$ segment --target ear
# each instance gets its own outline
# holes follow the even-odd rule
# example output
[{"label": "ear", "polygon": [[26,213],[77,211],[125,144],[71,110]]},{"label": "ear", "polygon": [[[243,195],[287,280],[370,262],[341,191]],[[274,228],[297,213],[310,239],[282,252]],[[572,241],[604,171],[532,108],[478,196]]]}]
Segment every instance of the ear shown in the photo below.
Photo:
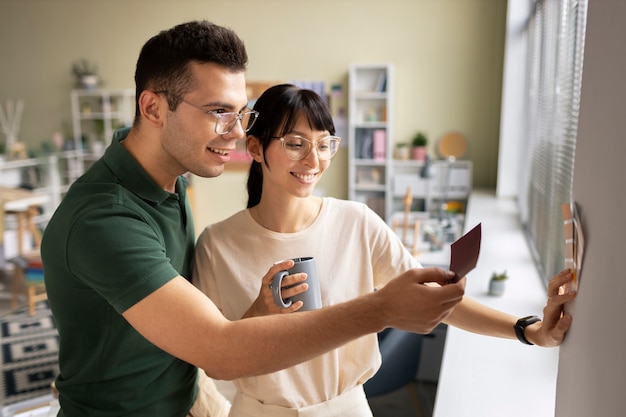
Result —
[{"label": "ear", "polygon": [[164,114],[168,109],[168,103],[164,96],[160,95],[148,90],[144,90],[140,95],[138,103],[140,112],[143,120],[152,125],[159,127],[163,124]]},{"label": "ear", "polygon": [[248,152],[256,162],[263,163],[263,153],[262,146],[259,140],[256,136],[248,135],[246,139],[246,144]]}]

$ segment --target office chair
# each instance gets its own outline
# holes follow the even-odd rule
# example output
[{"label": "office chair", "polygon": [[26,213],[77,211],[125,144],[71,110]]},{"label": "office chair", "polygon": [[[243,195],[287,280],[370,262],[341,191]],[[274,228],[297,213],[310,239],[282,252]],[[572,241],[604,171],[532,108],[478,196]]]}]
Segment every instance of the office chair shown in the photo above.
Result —
[{"label": "office chair", "polygon": [[401,388],[414,381],[418,369],[423,339],[423,335],[413,333],[391,328],[389,328],[378,334],[379,343],[382,359],[382,364],[380,368],[374,376],[364,384],[364,389],[367,397],[371,398],[389,393]]}]

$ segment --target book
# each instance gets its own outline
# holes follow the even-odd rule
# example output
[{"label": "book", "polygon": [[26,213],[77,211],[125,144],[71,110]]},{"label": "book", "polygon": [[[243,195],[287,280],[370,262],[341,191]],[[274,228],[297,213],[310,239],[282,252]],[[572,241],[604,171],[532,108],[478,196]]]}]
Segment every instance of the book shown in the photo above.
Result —
[{"label": "book", "polygon": [[373,159],[377,161],[384,161],[386,157],[386,130],[382,129],[375,129],[373,132]]}]

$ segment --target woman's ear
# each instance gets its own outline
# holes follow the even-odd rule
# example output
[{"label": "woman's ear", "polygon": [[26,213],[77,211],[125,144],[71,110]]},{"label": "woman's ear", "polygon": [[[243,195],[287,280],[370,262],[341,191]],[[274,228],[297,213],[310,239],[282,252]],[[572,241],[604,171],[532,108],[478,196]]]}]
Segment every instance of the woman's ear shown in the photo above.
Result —
[{"label": "woman's ear", "polygon": [[252,157],[256,161],[260,163],[264,162],[263,161],[263,155],[262,146],[258,138],[252,135],[248,135],[246,139],[246,144],[248,152]]}]

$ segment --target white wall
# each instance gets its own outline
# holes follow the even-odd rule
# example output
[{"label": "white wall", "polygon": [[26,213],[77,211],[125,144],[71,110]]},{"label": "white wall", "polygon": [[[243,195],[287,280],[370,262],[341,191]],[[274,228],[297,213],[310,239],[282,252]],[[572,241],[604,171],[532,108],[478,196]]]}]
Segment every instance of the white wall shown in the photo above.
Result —
[{"label": "white wall", "polygon": [[531,0],[509,0],[507,10],[507,22],[504,61],[500,132],[496,194],[500,197],[517,197],[520,193],[520,181],[523,171],[522,166],[525,158],[520,157],[527,152],[525,119],[526,76],[527,50],[526,23],[531,11]]},{"label": "white wall", "polygon": [[[585,260],[578,297],[573,308],[574,322],[560,351],[556,411],[557,417],[624,416],[626,411],[626,362],[624,355],[626,344],[626,279],[623,260],[625,255],[626,221],[624,215],[626,207],[626,195],[624,191],[626,147],[626,115],[624,101],[626,97],[626,28],[626,2],[619,0],[590,0],[589,5],[582,85],[581,105],[574,174],[574,198],[580,205],[585,234]],[[525,395],[533,395],[531,386]]]}]

